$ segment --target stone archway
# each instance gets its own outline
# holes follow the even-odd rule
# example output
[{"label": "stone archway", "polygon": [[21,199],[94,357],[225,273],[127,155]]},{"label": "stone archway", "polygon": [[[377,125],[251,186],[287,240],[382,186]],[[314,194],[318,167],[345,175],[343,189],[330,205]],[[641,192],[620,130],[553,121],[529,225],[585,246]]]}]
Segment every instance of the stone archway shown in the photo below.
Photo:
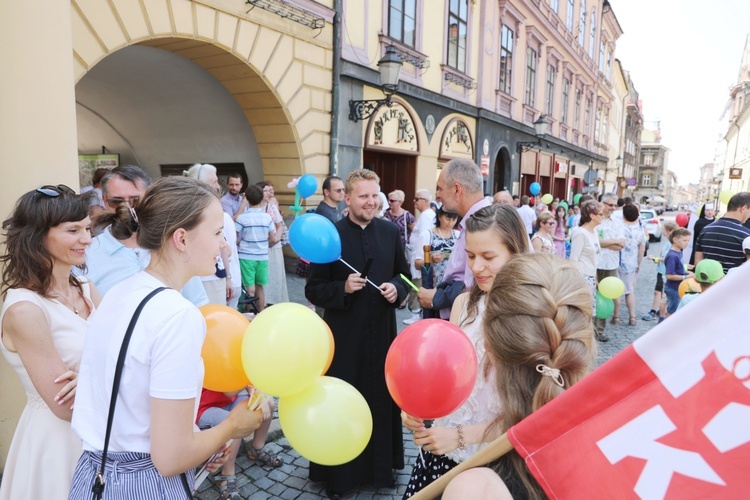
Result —
[{"label": "stone archway", "polygon": [[242,10],[234,13],[198,3],[181,0],[130,2],[88,2],[72,0],[72,16],[75,81],[79,81],[96,63],[115,51],[133,44],[152,46],[186,57],[213,75],[232,95],[250,123],[257,142],[265,178],[273,180],[283,195],[289,179],[308,173],[322,177],[328,174],[328,166],[332,77],[331,68],[332,56],[329,27],[317,38],[313,38],[314,32],[303,33],[295,26],[284,32],[285,25],[272,15],[260,11],[251,20]]}]

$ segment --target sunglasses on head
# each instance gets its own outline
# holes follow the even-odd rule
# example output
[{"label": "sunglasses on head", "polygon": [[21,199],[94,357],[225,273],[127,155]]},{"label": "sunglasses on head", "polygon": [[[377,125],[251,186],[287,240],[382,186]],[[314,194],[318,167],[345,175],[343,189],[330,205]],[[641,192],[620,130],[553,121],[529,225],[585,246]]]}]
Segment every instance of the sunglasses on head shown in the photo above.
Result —
[{"label": "sunglasses on head", "polygon": [[49,197],[57,197],[64,193],[72,194],[76,194],[74,190],[63,184],[58,185],[46,185],[39,187],[35,191]]}]

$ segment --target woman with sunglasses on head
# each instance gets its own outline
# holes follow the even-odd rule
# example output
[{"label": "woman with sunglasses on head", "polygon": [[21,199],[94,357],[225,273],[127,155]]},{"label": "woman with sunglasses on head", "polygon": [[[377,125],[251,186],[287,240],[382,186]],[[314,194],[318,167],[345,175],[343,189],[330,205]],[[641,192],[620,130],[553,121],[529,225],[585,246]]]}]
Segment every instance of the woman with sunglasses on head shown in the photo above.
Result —
[{"label": "woman with sunglasses on head", "polygon": [[[83,441],[83,451],[73,477],[69,499],[91,499],[93,486],[103,481],[104,498],[148,498],[158,494],[161,499],[185,498],[190,496],[195,468],[218,452],[227,453],[226,441],[247,436],[261,425],[261,413],[239,404],[218,426],[196,433],[195,422],[204,374],[201,350],[206,331],[206,324],[199,310],[178,292],[192,276],[211,274],[221,249],[227,245],[223,235],[224,215],[216,190],[202,181],[180,177],[165,177],[153,183],[133,207],[117,206],[117,218],[137,228],[137,245],[152,252],[147,268],[110,289],[90,323],[82,359],[73,428]],[[125,348],[120,387],[113,391],[120,350]],[[134,324],[129,344],[122,342],[141,302],[149,297]],[[110,432],[108,425],[113,392],[116,397]],[[107,460],[102,459],[108,435]],[[215,470],[221,464],[214,462],[211,468]]]},{"label": "woman with sunglasses on head", "polygon": [[34,498],[55,499],[67,498],[67,491],[81,448],[80,440],[72,430],[70,424],[88,319],[98,305],[100,297],[94,286],[85,278],[74,277],[71,273],[73,266],[85,268],[85,249],[91,242],[89,211],[89,196],[77,194],[66,185],[42,187],[24,194],[2,226],[6,239],[5,252],[0,259],[4,267],[2,277],[3,304],[0,350],[19,378],[27,394],[27,401],[8,452],[0,493],[2,499]]},{"label": "woman with sunglasses on head", "polygon": [[477,211],[465,220],[467,263],[477,283],[470,291],[458,296],[452,308],[450,321],[462,328],[475,347],[479,364],[476,382],[469,398],[453,413],[435,421],[434,427],[426,428],[423,421],[402,412],[402,419],[407,429],[414,432],[414,442],[422,448],[423,460],[418,458],[403,498],[408,498],[473,454],[494,437],[485,432],[501,409],[494,387],[494,374],[486,358],[482,327],[488,293],[498,272],[515,257],[529,251],[528,240],[525,225],[515,209],[509,205],[492,205]]},{"label": "woman with sunglasses on head", "polygon": [[[455,212],[449,212],[440,207],[435,218],[435,226],[429,230],[423,232],[420,236],[419,249],[429,244],[431,255],[431,262],[433,273],[433,283],[436,285],[441,282],[443,277],[449,256],[458,237],[458,231],[454,229],[458,220],[458,214]],[[415,265],[419,270],[425,261],[421,258],[417,258],[415,261]]]}]

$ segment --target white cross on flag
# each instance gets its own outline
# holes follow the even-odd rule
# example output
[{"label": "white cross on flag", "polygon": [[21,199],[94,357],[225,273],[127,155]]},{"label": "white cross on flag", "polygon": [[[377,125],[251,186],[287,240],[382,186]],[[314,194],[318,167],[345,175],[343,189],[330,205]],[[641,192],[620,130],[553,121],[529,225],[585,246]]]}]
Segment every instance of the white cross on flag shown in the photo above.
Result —
[{"label": "white cross on flag", "polygon": [[507,436],[550,498],[697,498],[747,498],[750,490],[750,315],[750,263],[731,271],[727,277],[557,398],[509,430]]}]

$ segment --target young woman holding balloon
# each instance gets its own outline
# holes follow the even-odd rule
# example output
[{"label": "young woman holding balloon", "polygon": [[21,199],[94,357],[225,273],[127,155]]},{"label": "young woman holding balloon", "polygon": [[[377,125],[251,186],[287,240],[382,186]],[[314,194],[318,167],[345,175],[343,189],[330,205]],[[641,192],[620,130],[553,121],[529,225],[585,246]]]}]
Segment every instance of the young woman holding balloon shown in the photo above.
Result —
[{"label": "young woman holding balloon", "polygon": [[[501,402],[502,409],[489,427],[488,434],[493,435],[506,430],[562,393],[585,376],[595,366],[596,350],[591,313],[591,300],[581,275],[575,266],[549,255],[529,254],[512,260],[500,271],[487,297],[482,327],[487,350],[487,357],[496,377],[490,384]],[[477,468],[462,472],[448,485],[442,498],[446,500],[468,498],[499,499],[546,498],[538,483],[529,472],[521,456],[515,451],[511,451],[490,464],[490,468]]]},{"label": "young woman holding balloon", "polygon": [[414,432],[414,442],[422,448],[423,454],[414,467],[404,498],[408,498],[477,451],[482,443],[488,441],[493,437],[486,433],[487,427],[495,418],[501,408],[492,383],[494,374],[486,359],[482,330],[487,295],[499,270],[515,256],[529,251],[529,239],[523,222],[515,209],[507,205],[492,205],[476,212],[465,221],[467,260],[477,284],[472,290],[459,296],[454,303],[449,321],[461,327],[474,345],[480,363],[475,384],[470,396],[455,412],[435,421],[434,427],[426,428],[424,421],[402,412],[402,419],[407,429]]},{"label": "young woman holding balloon", "polygon": [[[118,206],[117,217],[137,227],[138,247],[151,250],[151,260],[147,268],[112,288],[90,321],[81,364],[76,404],[72,426],[83,442],[83,451],[74,474],[69,499],[87,499],[106,488],[106,497],[127,498],[144,497],[160,491],[160,498],[185,498],[191,491],[194,468],[222,449],[226,452],[225,443],[232,438],[242,438],[253,432],[261,423],[261,411],[252,411],[243,405],[238,405],[220,425],[202,432],[195,432],[195,420],[204,372],[201,350],[207,325],[196,307],[180,295],[179,291],[192,276],[210,274],[214,269],[220,250],[227,245],[223,236],[224,216],[216,191],[204,183],[190,178],[166,177],[153,183],[134,207]],[[125,340],[126,329],[133,333],[128,344]],[[122,384],[114,374],[121,368]],[[114,389],[116,379],[120,389]]]}]

